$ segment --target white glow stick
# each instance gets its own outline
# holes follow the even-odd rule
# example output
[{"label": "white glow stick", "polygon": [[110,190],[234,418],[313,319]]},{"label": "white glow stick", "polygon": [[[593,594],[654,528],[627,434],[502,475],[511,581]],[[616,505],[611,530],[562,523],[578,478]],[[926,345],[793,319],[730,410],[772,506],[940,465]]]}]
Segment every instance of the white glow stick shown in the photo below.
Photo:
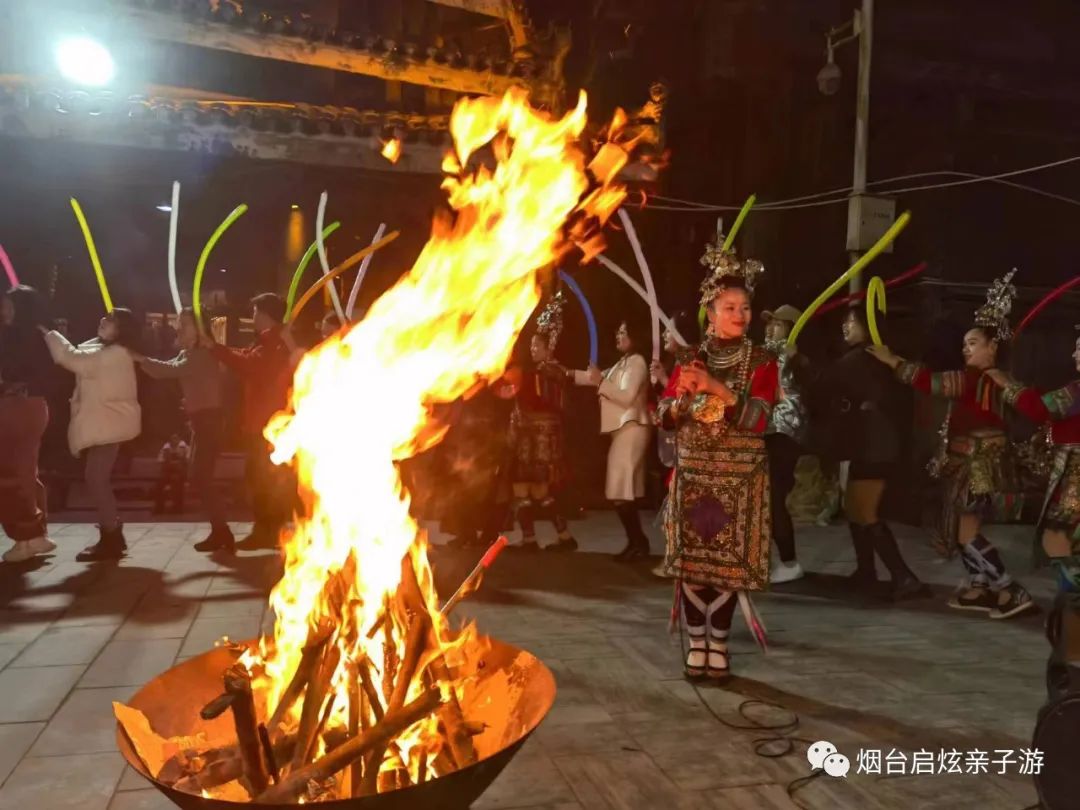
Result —
[{"label": "white glow stick", "polygon": [[[637,281],[605,255],[601,254],[597,258],[603,265],[621,279],[639,295],[644,302],[652,306],[646,291]],[[689,345],[686,340],[682,337],[669,317],[663,311],[656,309],[656,317],[676,338],[682,345]]]},{"label": "white glow stick", "polygon": [[630,242],[644,280],[649,302],[652,312],[652,359],[655,361],[660,359],[660,335],[659,308],[654,284],[642,248],[631,219],[624,206],[618,212]]},{"label": "white glow stick", "polygon": [[[365,276],[370,262],[374,254],[372,253],[364,257],[361,264],[347,303],[346,311],[349,321],[353,319],[354,310],[360,287]],[[383,236],[386,229],[386,223],[380,223],[371,244],[378,242]]]},{"label": "white glow stick", "polygon": [[[316,224],[316,238],[317,248],[323,275],[328,275],[330,270],[324,241],[322,237],[326,206],[328,199],[328,194],[325,190],[321,195],[318,208]],[[340,323],[344,326],[346,319],[336,288],[336,283],[331,283],[327,285],[334,309],[338,316]]]},{"label": "white glow stick", "polygon": [[173,182],[169,234],[168,275],[169,287],[177,315],[182,311],[182,305],[178,286],[176,264],[176,253],[180,184],[177,180]]}]

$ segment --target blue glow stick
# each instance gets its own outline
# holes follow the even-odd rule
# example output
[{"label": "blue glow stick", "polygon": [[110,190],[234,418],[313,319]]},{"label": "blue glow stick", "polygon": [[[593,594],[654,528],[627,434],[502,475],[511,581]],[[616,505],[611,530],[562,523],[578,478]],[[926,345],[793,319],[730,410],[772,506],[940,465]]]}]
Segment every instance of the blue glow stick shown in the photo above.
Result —
[{"label": "blue glow stick", "polygon": [[581,288],[571,276],[560,270],[559,277],[575,295],[578,299],[582,307],[586,319],[589,335],[589,362],[591,366],[598,366],[598,336],[596,322],[591,308]]}]

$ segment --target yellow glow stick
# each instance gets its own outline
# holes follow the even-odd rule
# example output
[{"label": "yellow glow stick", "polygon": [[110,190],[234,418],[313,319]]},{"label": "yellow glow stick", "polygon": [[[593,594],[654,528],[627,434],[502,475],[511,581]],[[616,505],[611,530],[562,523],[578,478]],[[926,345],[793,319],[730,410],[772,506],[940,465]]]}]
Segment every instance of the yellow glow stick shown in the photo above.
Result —
[{"label": "yellow glow stick", "polygon": [[866,298],[866,314],[868,327],[873,344],[879,346],[883,345],[880,336],[876,319],[876,312],[886,313],[886,288],[883,279],[879,276],[874,276],[869,283]]},{"label": "yellow glow stick", "polygon": [[725,239],[722,248],[724,252],[728,252],[732,246],[736,235],[740,228],[756,201],[756,194],[751,194],[745,202],[736,219],[731,230]]},{"label": "yellow glow stick", "polygon": [[230,213],[214,232],[204,247],[199,259],[196,269],[193,287],[193,309],[200,331],[204,330],[200,296],[202,280],[208,258],[215,245],[223,234],[232,224],[236,220],[248,210],[247,204],[241,204]]},{"label": "yellow glow stick", "polygon": [[69,200],[82,230],[106,310],[111,313],[114,309],[108,289],[99,257],[86,219],[80,205],[73,196]]},{"label": "yellow glow stick", "polygon": [[394,240],[400,235],[400,231],[394,231],[380,240],[357,252],[329,272],[318,279],[301,297],[292,310],[289,321],[294,321],[302,309],[315,295],[320,289],[346,271],[360,262],[366,256],[380,249]]},{"label": "yellow glow stick", "polygon": [[848,281],[857,275],[892,242],[909,223],[911,218],[910,212],[904,212],[880,239],[844,273],[819,295],[814,301],[803,313],[794,326],[787,340],[787,345],[794,346],[798,336],[802,329],[818,308]]}]

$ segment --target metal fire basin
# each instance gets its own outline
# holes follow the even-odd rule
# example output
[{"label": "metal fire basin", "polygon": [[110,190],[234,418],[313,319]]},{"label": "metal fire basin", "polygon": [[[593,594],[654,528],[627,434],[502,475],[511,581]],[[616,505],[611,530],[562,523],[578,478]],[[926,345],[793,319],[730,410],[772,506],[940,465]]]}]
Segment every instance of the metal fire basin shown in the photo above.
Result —
[{"label": "metal fire basin", "polygon": [[[469,807],[495,779],[547,714],[554,701],[556,690],[553,674],[541,661],[528,652],[494,639],[485,639],[491,645],[480,658],[474,678],[467,680],[462,705],[467,720],[486,723],[485,731],[474,738],[479,760],[472,766],[418,785],[371,796],[320,802],[317,807],[372,810],[459,810]],[[223,672],[240,655],[236,649],[220,647],[188,660],[150,680],[127,704],[145,714],[156,733],[165,737],[185,736],[206,730],[212,737],[228,733],[232,723],[228,712],[208,724],[199,717],[200,708],[221,693]],[[123,729],[117,724],[117,744],[127,763],[183,810],[237,810],[254,807],[296,808],[296,804],[255,804],[207,798],[174,789],[152,777],[134,751]]]}]

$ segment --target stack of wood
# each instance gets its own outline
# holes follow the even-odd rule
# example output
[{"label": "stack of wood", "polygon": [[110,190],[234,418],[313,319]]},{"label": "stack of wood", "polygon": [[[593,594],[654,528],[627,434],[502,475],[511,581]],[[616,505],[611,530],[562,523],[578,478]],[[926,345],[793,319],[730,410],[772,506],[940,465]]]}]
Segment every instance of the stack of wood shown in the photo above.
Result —
[{"label": "stack of wood", "polygon": [[[401,586],[367,634],[370,640],[384,633],[384,662],[344,658],[341,650],[359,649],[346,622],[312,631],[289,685],[268,717],[260,718],[251,673],[239,662],[223,672],[223,693],[204,707],[200,715],[207,721],[231,711],[236,731],[236,743],[203,751],[184,751],[168,760],[157,775],[159,781],[201,796],[237,779],[252,802],[281,803],[357,797],[393,790],[471,765],[478,759],[472,737],[484,729],[467,723],[454,688],[455,674],[440,651],[439,642],[409,556],[404,558]],[[411,750],[412,768],[394,741],[409,728],[433,714],[438,718],[439,737]],[[339,616],[349,616],[344,595],[355,567],[348,565],[328,584],[330,603],[342,606]],[[347,692],[347,708],[331,721],[337,699]],[[403,654],[398,661],[399,638],[404,626]],[[330,688],[344,679],[348,689]]]}]

